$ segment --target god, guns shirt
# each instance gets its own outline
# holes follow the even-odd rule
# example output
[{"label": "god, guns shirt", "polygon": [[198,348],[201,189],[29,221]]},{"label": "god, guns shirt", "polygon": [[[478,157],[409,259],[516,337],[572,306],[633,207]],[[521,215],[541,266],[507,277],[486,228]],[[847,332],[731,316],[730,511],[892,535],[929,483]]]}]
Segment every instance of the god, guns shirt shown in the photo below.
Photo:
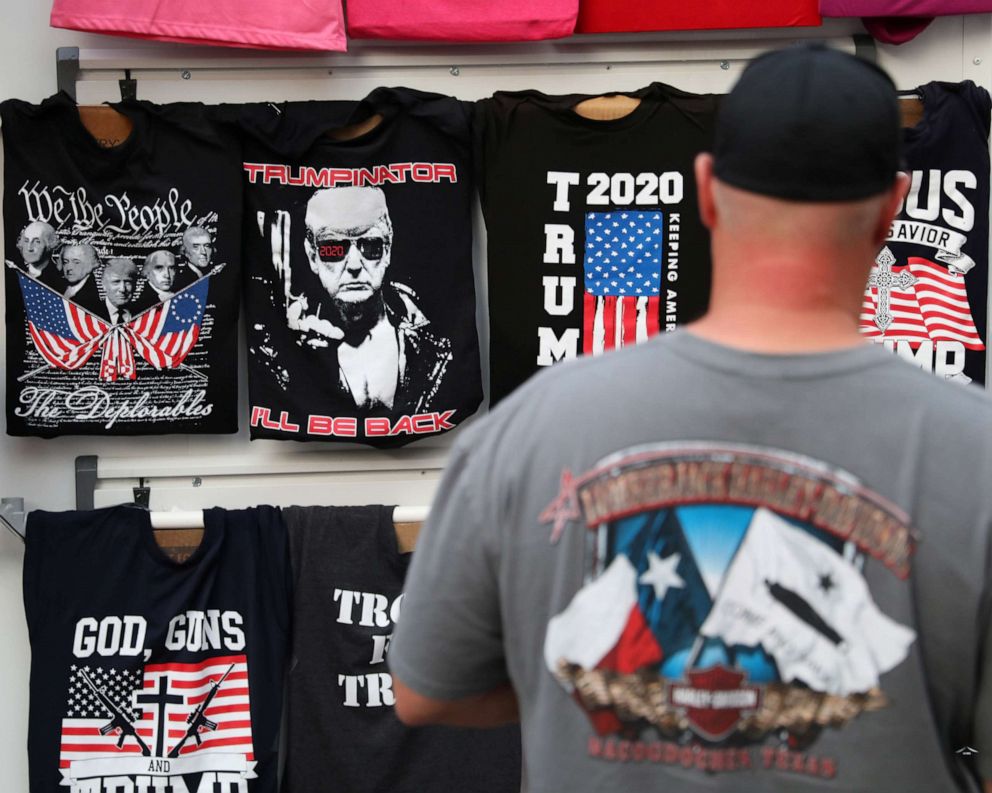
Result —
[{"label": "god, guns shirt", "polygon": [[159,548],[147,511],[127,505],[88,511],[29,514],[24,565],[24,603],[32,651],[28,741],[30,793],[89,793],[127,790],[276,792],[277,754],[285,663],[289,645],[291,587],[287,537],[279,511],[269,506],[241,510],[205,509],[203,540],[185,560],[178,561]]}]

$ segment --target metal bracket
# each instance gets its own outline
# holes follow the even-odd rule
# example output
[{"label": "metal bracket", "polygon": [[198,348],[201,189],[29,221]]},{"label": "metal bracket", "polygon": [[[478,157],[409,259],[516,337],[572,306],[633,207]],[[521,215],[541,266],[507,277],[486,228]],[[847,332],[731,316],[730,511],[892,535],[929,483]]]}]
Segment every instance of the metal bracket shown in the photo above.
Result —
[{"label": "metal bracket", "polygon": [[75,476],[76,510],[90,510],[94,508],[94,494],[97,482],[98,466],[98,457],[94,455],[82,455],[75,458]]},{"label": "metal bracket", "polygon": [[132,78],[131,69],[125,69],[125,77],[118,81],[122,102],[134,101],[137,97],[137,81]]},{"label": "metal bracket", "polygon": [[0,520],[7,529],[14,534],[23,542],[26,538],[26,517],[24,509],[24,499],[20,497],[0,498]]},{"label": "metal bracket", "polygon": [[878,63],[878,53],[876,41],[873,37],[866,33],[856,33],[852,35],[854,43],[856,56],[874,64]]},{"label": "metal bracket", "polygon": [[151,489],[150,486],[146,486],[144,477],[139,477],[139,486],[132,488],[134,504],[145,509],[149,509]]},{"label": "metal bracket", "polygon": [[80,72],[80,51],[78,47],[59,47],[56,51],[56,63],[57,85],[58,91],[67,93],[74,101],[77,97],[76,86]]}]

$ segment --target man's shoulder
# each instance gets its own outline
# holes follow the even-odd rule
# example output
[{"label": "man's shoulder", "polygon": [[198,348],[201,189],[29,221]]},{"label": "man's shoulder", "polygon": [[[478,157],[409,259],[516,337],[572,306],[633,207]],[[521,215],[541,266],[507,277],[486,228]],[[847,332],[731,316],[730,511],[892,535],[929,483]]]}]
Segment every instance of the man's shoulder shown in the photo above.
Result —
[{"label": "man's shoulder", "polygon": [[[992,396],[980,385],[950,381],[915,366],[892,355],[892,365],[885,367],[883,386],[899,400],[891,405],[898,410],[900,405],[907,407],[913,403],[930,405],[938,409],[939,414],[949,421],[974,425],[992,424]],[[873,376],[877,377],[883,373],[878,372]]]}]

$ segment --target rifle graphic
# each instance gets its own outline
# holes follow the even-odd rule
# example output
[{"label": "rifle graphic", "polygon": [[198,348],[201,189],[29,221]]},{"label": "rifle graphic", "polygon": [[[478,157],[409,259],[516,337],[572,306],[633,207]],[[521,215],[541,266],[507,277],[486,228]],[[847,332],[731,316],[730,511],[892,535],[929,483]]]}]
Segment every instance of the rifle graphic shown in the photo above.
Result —
[{"label": "rifle graphic", "polygon": [[213,731],[217,729],[217,724],[204,716],[205,712],[222,685],[233,669],[235,664],[231,664],[227,671],[216,681],[211,682],[211,687],[203,701],[198,706],[186,719],[188,726],[186,733],[169,753],[168,758],[177,758],[181,749],[190,738],[194,738],[198,747],[203,743],[200,734],[201,728],[208,731]]},{"label": "rifle graphic", "polygon": [[151,756],[151,751],[137,732],[134,726],[124,713],[105,692],[105,688],[98,688],[90,678],[85,670],[80,670],[80,675],[93,691],[104,707],[110,712],[113,720],[99,729],[100,734],[105,736],[116,730],[120,731],[117,743],[118,750],[122,748],[126,737],[130,735],[134,738],[141,750],[143,756]]}]

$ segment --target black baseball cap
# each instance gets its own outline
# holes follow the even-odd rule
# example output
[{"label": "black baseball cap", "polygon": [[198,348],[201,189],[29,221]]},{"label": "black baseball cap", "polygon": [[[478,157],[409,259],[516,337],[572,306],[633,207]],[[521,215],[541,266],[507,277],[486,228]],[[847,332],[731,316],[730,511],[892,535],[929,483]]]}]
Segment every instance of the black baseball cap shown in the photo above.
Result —
[{"label": "black baseball cap", "polygon": [[742,190],[784,199],[815,202],[856,200],[878,194],[891,188],[901,163],[901,121],[895,85],[886,73],[872,63],[818,43],[799,45],[758,56],[746,69],[719,107],[714,144],[714,173],[719,180]]}]

